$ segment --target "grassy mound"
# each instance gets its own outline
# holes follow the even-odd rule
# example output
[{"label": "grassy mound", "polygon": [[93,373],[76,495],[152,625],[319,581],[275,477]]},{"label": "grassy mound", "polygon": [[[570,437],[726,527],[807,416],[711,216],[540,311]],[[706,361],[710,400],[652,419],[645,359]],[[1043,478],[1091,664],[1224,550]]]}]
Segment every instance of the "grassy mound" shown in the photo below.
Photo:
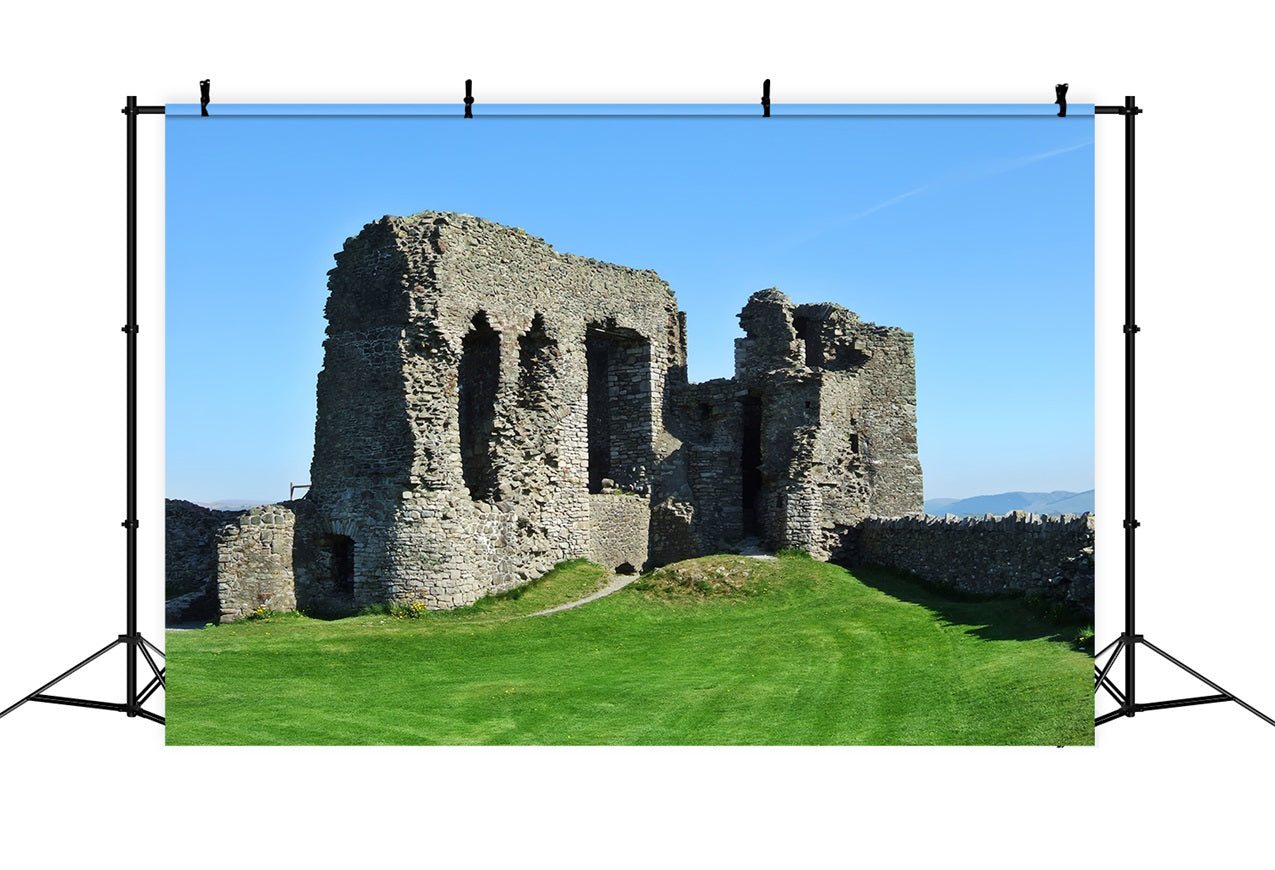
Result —
[{"label": "grassy mound", "polygon": [[711,597],[741,597],[766,594],[782,573],[777,561],[730,555],[718,555],[684,561],[660,568],[640,578],[631,584],[632,588],[656,598],[673,599],[683,598],[700,599]]}]

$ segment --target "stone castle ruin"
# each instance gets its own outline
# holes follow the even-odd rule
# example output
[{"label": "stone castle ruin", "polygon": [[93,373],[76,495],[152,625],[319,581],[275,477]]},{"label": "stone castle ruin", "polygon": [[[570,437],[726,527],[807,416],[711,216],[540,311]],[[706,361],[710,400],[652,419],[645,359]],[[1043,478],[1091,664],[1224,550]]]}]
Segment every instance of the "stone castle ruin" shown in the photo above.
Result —
[{"label": "stone castle ruin", "polygon": [[[422,602],[431,609],[450,609],[528,583],[562,560],[583,557],[624,573],[757,542],[768,548],[800,548],[821,559],[858,560],[889,552],[892,562],[906,561],[916,544],[890,551],[900,534],[918,538],[915,527],[878,518],[906,518],[926,529],[916,435],[915,368],[911,333],[867,323],[836,304],[796,305],[775,288],[752,294],[739,316],[745,337],[736,340],[734,378],[688,383],[685,320],[668,285],[656,274],[562,253],[523,231],[467,215],[427,212],[375,221],[346,242],[330,275],[324,365],[318,377],[316,436],[309,491],[303,499],[236,512],[212,511],[174,500],[168,506],[170,614],[232,621],[260,608],[342,616],[379,602]],[[1030,520],[1067,553],[1082,528]]]}]

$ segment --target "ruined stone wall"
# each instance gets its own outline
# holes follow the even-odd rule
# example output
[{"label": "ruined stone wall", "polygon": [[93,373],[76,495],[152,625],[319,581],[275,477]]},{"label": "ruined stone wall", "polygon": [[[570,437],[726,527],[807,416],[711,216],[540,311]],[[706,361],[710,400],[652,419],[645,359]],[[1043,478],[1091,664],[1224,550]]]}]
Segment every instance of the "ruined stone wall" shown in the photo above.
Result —
[{"label": "ruined stone wall", "polygon": [[625,493],[590,494],[591,524],[591,547],[590,560],[612,570],[621,570],[625,573],[638,573],[647,564],[651,513],[649,501],[646,497]]},{"label": "ruined stone wall", "polygon": [[810,550],[812,555],[821,556],[813,546],[816,539],[820,513],[817,469],[813,466],[820,401],[819,377],[803,371],[786,370],[772,373],[753,390],[760,399],[762,456],[760,493],[756,507],[761,541],[770,548],[797,547]]},{"label": "ruined stone wall", "polygon": [[166,621],[170,624],[193,621],[234,621],[261,607],[274,611],[311,610],[295,593],[301,576],[297,556],[305,550],[298,543],[298,530],[307,527],[296,518],[307,514],[308,507],[302,499],[238,511],[216,510],[179,500],[166,500]]},{"label": "ruined stone wall", "polygon": [[654,426],[651,348],[649,339],[629,329],[605,324],[593,324],[586,329],[585,345],[588,374],[587,423],[589,446],[589,492],[602,492],[605,480],[629,492],[649,493],[654,462],[653,448],[656,431]]},{"label": "ruined stone wall", "polygon": [[222,527],[235,520],[237,512],[213,510],[182,500],[167,499],[165,505],[165,581],[166,621],[173,623],[195,620],[214,621],[220,613],[216,594],[218,566],[217,536]]},{"label": "ruined stone wall", "polygon": [[802,347],[793,324],[791,300],[776,288],[768,288],[751,295],[738,317],[745,336],[735,340],[735,379],[743,389],[753,388],[774,371],[793,369],[804,362]]},{"label": "ruined stone wall", "polygon": [[915,365],[912,335],[900,329],[861,322],[849,311],[844,318],[831,318],[825,323],[835,331],[825,338],[830,352],[838,354],[828,364],[820,424],[820,432],[849,436],[849,444],[842,440],[833,440],[834,449],[857,457],[856,473],[861,472],[867,481],[867,506],[863,516],[920,516],[923,512],[923,487],[917,447]]},{"label": "ruined stone wall", "polygon": [[802,362],[802,343],[793,326],[791,301],[775,287],[752,294],[738,317],[745,336],[735,342],[736,396],[740,405],[741,529],[745,536],[758,538],[768,547],[800,546],[802,515],[795,510],[807,500],[801,491],[807,481],[792,473],[794,451],[800,449],[809,436],[808,426],[817,416],[817,390]]},{"label": "ruined stone wall", "polygon": [[796,457],[795,473],[805,475],[812,493],[809,508],[815,515],[802,528],[808,536],[801,545],[821,558],[836,557],[845,530],[868,517],[922,516],[923,512],[922,475],[917,451],[915,375],[912,335],[901,330],[862,322],[851,312],[832,306],[799,306],[796,310],[799,323],[808,315],[812,333],[807,342],[818,341],[819,379],[818,418],[810,431],[809,466],[801,467],[807,457]]},{"label": "ruined stone wall", "polygon": [[[786,295],[773,288],[753,294],[739,317],[747,336],[736,341],[736,392],[742,407],[740,443],[745,465],[741,487],[744,506],[743,532],[756,534],[770,547],[798,547],[824,559],[838,555],[847,530],[867,516],[919,516],[923,511],[923,488],[916,441],[915,366],[911,334],[899,329],[861,322],[853,312],[832,304],[794,306]],[[760,439],[758,470],[749,482],[750,442]]]},{"label": "ruined stone wall", "polygon": [[297,609],[293,568],[293,536],[296,515],[287,507],[278,504],[256,507],[235,516],[232,521],[222,526],[216,541],[218,566],[217,583],[220,622],[229,622],[246,617],[259,608],[271,611],[292,611]]},{"label": "ruined stone wall", "polygon": [[720,550],[743,538],[741,450],[743,408],[735,379],[718,379],[687,385],[670,393],[666,418],[670,448],[660,469],[661,475],[654,504],[651,531],[651,563],[661,565]]},{"label": "ruined stone wall", "polygon": [[1004,517],[966,518],[947,517],[866,518],[850,534],[844,551],[858,564],[875,564],[907,570],[935,584],[977,594],[1041,594],[1091,617],[1093,612],[1094,554],[1094,519],[1092,515],[1039,516],[1016,511]]},{"label": "ruined stone wall", "polygon": [[[318,526],[308,540],[327,535],[348,536],[361,547],[354,578],[355,598],[365,603],[385,600],[384,576],[389,567],[387,559],[390,531],[395,521],[395,494],[400,491],[417,452],[412,413],[405,394],[402,371],[409,359],[406,312],[411,301],[403,277],[409,257],[396,247],[398,237],[388,224],[370,223],[359,236],[346,240],[343,251],[336,255],[337,267],[329,273],[329,294],[324,310],[328,323],[323,368],[318,374],[315,446],[311,467],[310,501],[321,507],[313,517]],[[307,553],[304,581],[324,586],[316,567]]]},{"label": "ruined stone wall", "polygon": [[[609,405],[608,478],[626,490],[649,497],[661,442],[666,374],[685,370],[683,327],[672,294],[658,275],[556,252],[539,238],[471,216],[428,212],[405,218],[385,217],[346,243],[330,276],[329,322],[309,494],[319,535],[340,536],[355,542],[354,599],[357,605],[387,600],[422,601],[431,607],[454,607],[528,581],[563,559],[590,556],[592,517],[589,500],[589,369],[585,338],[593,333],[610,337],[604,387]],[[466,337],[488,330],[495,333],[481,359],[465,359],[477,342]],[[476,391],[480,408],[465,412],[465,451],[462,455],[462,406]],[[481,375],[495,387],[474,386]]]}]

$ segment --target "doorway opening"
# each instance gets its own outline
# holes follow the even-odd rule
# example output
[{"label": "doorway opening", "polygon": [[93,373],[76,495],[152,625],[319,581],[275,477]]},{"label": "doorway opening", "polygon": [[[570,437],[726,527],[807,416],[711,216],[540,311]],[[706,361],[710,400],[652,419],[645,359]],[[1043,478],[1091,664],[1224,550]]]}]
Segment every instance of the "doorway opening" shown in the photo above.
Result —
[{"label": "doorway opening", "polygon": [[354,541],[348,536],[336,534],[322,536],[318,543],[322,557],[320,563],[325,572],[328,586],[334,597],[354,602],[354,574],[355,564]]}]

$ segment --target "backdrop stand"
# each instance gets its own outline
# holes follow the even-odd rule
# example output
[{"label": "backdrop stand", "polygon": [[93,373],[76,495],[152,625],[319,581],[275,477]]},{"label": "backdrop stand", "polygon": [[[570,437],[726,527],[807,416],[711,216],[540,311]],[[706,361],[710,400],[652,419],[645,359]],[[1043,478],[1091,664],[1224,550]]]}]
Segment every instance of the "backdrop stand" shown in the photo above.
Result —
[{"label": "backdrop stand", "polygon": [[[1134,323],[1135,287],[1135,207],[1135,117],[1141,113],[1133,96],[1126,96],[1124,106],[1095,106],[1095,114],[1117,114],[1125,116],[1125,291],[1126,315],[1123,330],[1125,337],[1125,485],[1126,507],[1124,523],[1125,535],[1125,627],[1120,636],[1095,655],[1095,694],[1102,688],[1120,705],[1117,710],[1095,717],[1095,727],[1123,716],[1132,718],[1137,712],[1233,701],[1275,727],[1275,720],[1240,699],[1148,641],[1135,631],[1135,532],[1139,524],[1135,517],[1135,405],[1135,335],[1141,329]],[[1216,694],[1152,702],[1136,702],[1135,653],[1140,644],[1213,689]],[[1120,655],[1124,654],[1124,691],[1115,685],[1111,672]],[[1110,650],[1105,666],[1098,664]]]},{"label": "backdrop stand", "polygon": [[[137,529],[137,300],[137,163],[136,124],[138,114],[164,114],[165,106],[138,106],[136,96],[129,96],[122,112],[126,117],[126,195],[127,199],[126,260],[127,323],[122,329],[127,338],[126,470],[127,482],[127,517],[122,524],[126,530],[127,544],[126,584],[126,632],[99,650],[1,712],[0,719],[30,701],[124,712],[130,718],[139,717],[163,724],[164,717],[144,709],[142,705],[161,688],[165,688],[165,668],[157,664],[156,657],[163,661],[164,654],[137,631]],[[123,702],[109,702],[48,694],[46,691],[121,644],[126,650],[125,693]],[[140,655],[153,675],[146,685],[138,690],[138,661]]]},{"label": "backdrop stand", "polygon": [[[117,711],[163,724],[164,717],[144,709],[142,705],[165,685],[165,669],[156,662],[165,655],[138,632],[137,625],[137,240],[137,161],[136,128],[138,114],[165,114],[165,106],[138,106],[136,96],[128,96],[123,113],[126,117],[126,271],[127,322],[123,329],[127,338],[127,383],[126,435],[127,517],[123,523],[127,540],[126,589],[127,630],[108,644],[1,712],[0,719],[30,701]],[[1134,199],[1135,189],[1135,118],[1141,112],[1132,96],[1126,96],[1124,106],[1095,106],[1095,114],[1116,114],[1125,116],[1125,262],[1126,266],[1125,373],[1126,400],[1125,417],[1125,630],[1095,656],[1095,693],[1104,689],[1119,705],[1117,710],[1095,717],[1095,727],[1123,716],[1130,717],[1142,711],[1233,701],[1275,727],[1274,720],[1151,643],[1135,630],[1135,530],[1135,419],[1135,337],[1140,328],[1134,323],[1135,285]],[[1215,690],[1216,694],[1140,703],[1136,699],[1136,650],[1140,644]],[[125,699],[122,703],[47,694],[48,690],[121,644],[126,650]],[[153,677],[138,690],[138,656],[145,661]],[[1113,666],[1124,655],[1124,690],[1119,689],[1112,676]],[[767,79],[763,102],[766,116],[769,112]],[[466,113],[468,117],[472,98],[467,81]],[[202,111],[206,114],[207,90],[203,91]],[[1063,107],[1064,91],[1057,98]],[[1106,664],[1099,664],[1109,652]]]}]

